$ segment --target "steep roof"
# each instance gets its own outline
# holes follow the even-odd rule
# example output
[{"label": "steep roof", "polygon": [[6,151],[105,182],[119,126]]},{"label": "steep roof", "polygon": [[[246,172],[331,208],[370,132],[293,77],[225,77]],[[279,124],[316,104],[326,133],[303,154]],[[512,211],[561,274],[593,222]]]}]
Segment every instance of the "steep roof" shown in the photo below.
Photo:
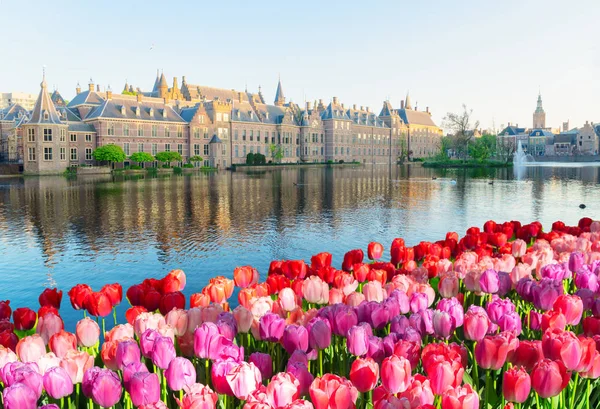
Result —
[{"label": "steep roof", "polygon": [[167,122],[176,122],[185,123],[184,119],[169,105],[165,105],[163,101],[157,99],[154,101],[143,100],[142,102],[138,102],[136,97],[124,95],[118,95],[106,100],[89,114],[85,119],[87,120],[101,118],[124,119],[133,119],[154,121]]},{"label": "steep roof", "polygon": [[54,103],[56,107],[62,106],[66,106],[65,100],[62,97],[58,90],[56,90],[52,93],[51,98],[52,102]]},{"label": "steep roof", "polygon": [[380,117],[384,117],[391,116],[393,112],[393,109],[391,103],[388,101],[384,101],[382,109],[379,115]]},{"label": "steep roof", "polygon": [[61,120],[54,104],[52,101],[47,89],[45,75],[42,81],[40,93],[36,102],[30,119],[28,123],[33,124],[61,124]]},{"label": "steep roof", "polygon": [[12,104],[10,106],[0,110],[0,121],[18,121],[24,119],[29,119],[30,112],[18,104]]},{"label": "steep roof", "polygon": [[209,144],[218,143],[222,143],[222,141],[217,135],[213,135],[213,136],[209,142]]},{"label": "steep roof", "polygon": [[525,133],[525,128],[521,128],[514,126],[507,126],[504,130],[500,132],[501,137],[502,136],[514,136]]},{"label": "steep roof", "polygon": [[530,132],[529,136],[535,137],[546,136],[546,137],[550,136],[554,136],[554,134],[553,133],[546,130],[540,129],[534,129]]},{"label": "steep roof", "polygon": [[276,94],[274,102],[274,104],[280,106],[285,104],[285,99],[282,88],[281,81],[280,79],[279,79],[277,87]]},{"label": "steep roof", "polygon": [[73,108],[83,105],[98,105],[102,104],[105,97],[106,96],[95,91],[86,90],[76,95],[69,103],[66,107]]},{"label": "steep roof", "polygon": [[322,120],[334,119],[347,120],[351,119],[347,114],[346,110],[339,104],[332,102],[326,108],[321,115]]},{"label": "steep roof", "polygon": [[359,125],[377,127],[387,127],[383,121],[376,115],[372,112],[368,112],[365,110],[357,110],[352,108],[347,110],[348,117],[352,120],[354,124]]},{"label": "steep roof", "polygon": [[410,109],[399,109],[396,111],[405,124],[415,124],[422,125],[431,126],[435,127],[436,125],[433,121],[430,114],[424,111],[417,111]]}]

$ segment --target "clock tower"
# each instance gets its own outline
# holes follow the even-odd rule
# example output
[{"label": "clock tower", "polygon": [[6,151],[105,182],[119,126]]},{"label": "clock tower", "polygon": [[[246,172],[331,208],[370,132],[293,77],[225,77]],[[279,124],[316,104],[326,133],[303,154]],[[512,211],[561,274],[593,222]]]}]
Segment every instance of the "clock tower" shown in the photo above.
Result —
[{"label": "clock tower", "polygon": [[533,114],[533,128],[536,129],[544,129],[545,127],[545,123],[546,115],[544,109],[543,111],[541,94],[538,94],[537,106],[536,109]]}]

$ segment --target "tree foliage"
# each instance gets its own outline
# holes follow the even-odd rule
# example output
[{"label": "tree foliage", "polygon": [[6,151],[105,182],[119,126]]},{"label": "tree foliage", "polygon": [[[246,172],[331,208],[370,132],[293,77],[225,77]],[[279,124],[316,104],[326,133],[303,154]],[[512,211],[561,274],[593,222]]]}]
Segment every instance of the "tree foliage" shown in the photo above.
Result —
[{"label": "tree foliage", "polygon": [[130,155],[130,160],[140,163],[151,162],[153,162],[155,159],[152,155],[146,152],[136,152]]},{"label": "tree foliage", "polygon": [[281,161],[284,155],[281,146],[273,144],[272,144],[270,145],[269,146],[269,152],[273,162],[276,162]]},{"label": "tree foliage", "polygon": [[474,134],[473,130],[477,129],[479,126],[479,121],[472,122],[472,108],[470,111],[464,103],[463,106],[463,112],[459,113],[448,113],[444,119],[444,127],[451,130],[451,134],[452,148],[459,157],[463,157],[467,155],[469,150],[468,146],[471,140],[473,140]]},{"label": "tree foliage", "polygon": [[258,153],[248,153],[246,159],[246,164],[251,165],[262,165],[266,164],[266,159],[265,155]]},{"label": "tree foliage", "polygon": [[189,162],[203,162],[204,159],[201,156],[195,155],[189,158]]},{"label": "tree foliage", "polygon": [[159,152],[156,156],[156,160],[161,161],[159,162],[170,163],[176,161],[182,161],[182,157],[178,152],[174,152],[170,151],[168,152]]},{"label": "tree foliage", "polygon": [[113,144],[108,144],[97,148],[93,151],[92,155],[96,161],[104,162],[117,163],[123,162],[126,158],[126,155],[121,147]]},{"label": "tree foliage", "polygon": [[496,149],[495,151],[497,159],[505,163],[509,163],[513,158],[516,147],[515,138],[498,137],[496,143]]}]

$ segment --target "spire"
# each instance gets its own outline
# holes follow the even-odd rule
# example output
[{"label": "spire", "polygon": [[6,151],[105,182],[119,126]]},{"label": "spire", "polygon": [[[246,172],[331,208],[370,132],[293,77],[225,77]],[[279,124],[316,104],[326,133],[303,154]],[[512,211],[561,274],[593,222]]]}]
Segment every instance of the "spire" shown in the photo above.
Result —
[{"label": "spire", "polygon": [[412,110],[412,107],[409,93],[408,91],[406,96],[405,103],[405,109]]},{"label": "spire", "polygon": [[543,108],[542,103],[541,93],[538,94],[538,95],[536,111],[534,112],[539,113],[540,113],[544,112]]},{"label": "spire", "polygon": [[274,102],[275,105],[279,106],[283,106],[285,103],[285,98],[282,89],[281,81],[279,77],[279,79],[278,84],[276,92],[276,96]]},{"label": "spire", "polygon": [[124,87],[123,92],[128,92],[129,90],[129,85],[127,80],[126,78],[126,82]]},{"label": "spire", "polygon": [[160,80],[159,68],[158,70],[157,68],[157,74],[153,88],[152,92],[158,92],[158,88]]},{"label": "spire", "polygon": [[61,124],[60,117],[53,102],[52,101],[47,89],[47,85],[45,77],[45,70],[44,68],[43,78],[40,85],[41,87],[40,93],[34,107],[29,124]]},{"label": "spire", "polygon": [[158,97],[163,98],[167,96],[168,91],[168,87],[166,79],[163,72],[161,74],[158,86]]}]

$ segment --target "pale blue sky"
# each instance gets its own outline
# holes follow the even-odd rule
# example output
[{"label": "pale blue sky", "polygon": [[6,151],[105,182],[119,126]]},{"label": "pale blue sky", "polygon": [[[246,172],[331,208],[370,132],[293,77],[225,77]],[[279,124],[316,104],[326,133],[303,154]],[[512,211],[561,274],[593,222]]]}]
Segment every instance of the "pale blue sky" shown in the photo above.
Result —
[{"label": "pale blue sky", "polygon": [[42,67],[46,64],[48,85],[56,86],[66,99],[72,99],[78,81],[85,87],[90,77],[103,88],[110,84],[115,92],[121,90],[126,80],[143,89],[151,89],[158,67],[169,77],[185,75],[189,83],[236,89],[255,91],[260,83],[266,98],[272,101],[279,73],[286,97],[297,103],[321,98],[327,102],[335,95],[344,103],[368,106],[379,113],[383,100],[389,97],[395,108],[408,91],[420,110],[429,105],[438,124],[448,111],[458,111],[465,102],[486,128],[511,122],[530,127],[540,86],[549,126],[557,127],[568,118],[573,126],[581,126],[586,120],[600,122],[600,0],[558,1],[554,0],[358,1],[128,1],[0,0],[0,26],[2,30],[2,63],[0,67],[0,92],[18,91],[38,93]]}]

